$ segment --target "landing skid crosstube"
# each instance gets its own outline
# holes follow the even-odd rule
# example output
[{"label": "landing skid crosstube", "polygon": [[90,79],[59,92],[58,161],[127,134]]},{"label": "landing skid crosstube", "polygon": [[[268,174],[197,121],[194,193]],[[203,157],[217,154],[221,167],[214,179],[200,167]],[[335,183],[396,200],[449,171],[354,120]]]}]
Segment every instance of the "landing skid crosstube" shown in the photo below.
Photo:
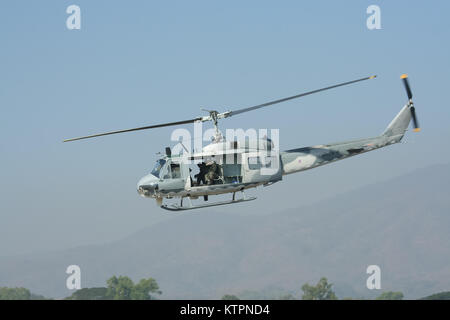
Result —
[{"label": "landing skid crosstube", "polygon": [[[232,204],[250,201],[252,201],[256,199],[256,197],[244,197],[244,198],[225,201],[221,201],[210,203],[203,204],[199,205],[194,205],[190,204],[189,206],[183,206],[182,204],[182,200],[180,205],[176,204],[164,205],[161,206],[161,208],[169,211],[179,211],[197,209],[210,207],[217,206]],[[235,198],[234,195],[233,198]]]}]

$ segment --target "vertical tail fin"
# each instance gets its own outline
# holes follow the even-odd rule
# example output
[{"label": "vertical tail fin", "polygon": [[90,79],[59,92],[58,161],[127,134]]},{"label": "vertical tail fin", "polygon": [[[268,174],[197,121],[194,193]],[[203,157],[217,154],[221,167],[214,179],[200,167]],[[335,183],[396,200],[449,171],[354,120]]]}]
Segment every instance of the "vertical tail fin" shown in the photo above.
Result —
[{"label": "vertical tail fin", "polygon": [[408,74],[404,74],[400,76],[403,81],[408,98],[408,102],[391,122],[388,126],[383,133],[383,136],[394,137],[395,142],[398,142],[402,139],[412,118],[413,121],[414,132],[419,132],[420,130],[417,119],[414,105],[412,99],[413,95],[409,85],[408,78]]},{"label": "vertical tail fin", "polygon": [[410,104],[406,104],[400,111],[393,120],[392,120],[383,133],[384,136],[395,137],[393,136],[398,136],[400,141],[405,133],[408,127],[411,120],[411,115]]}]

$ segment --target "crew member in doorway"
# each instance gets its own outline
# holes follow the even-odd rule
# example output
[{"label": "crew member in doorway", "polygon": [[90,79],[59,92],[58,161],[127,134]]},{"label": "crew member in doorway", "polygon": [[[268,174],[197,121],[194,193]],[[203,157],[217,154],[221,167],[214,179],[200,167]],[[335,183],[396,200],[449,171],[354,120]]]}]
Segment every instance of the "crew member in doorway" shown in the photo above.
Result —
[{"label": "crew member in doorway", "polygon": [[197,185],[200,185],[201,183],[206,184],[205,174],[206,175],[208,171],[208,169],[205,163],[203,162],[198,164],[197,164],[199,168],[199,173],[194,176],[197,180]]},{"label": "crew member in doorway", "polygon": [[218,174],[219,168],[216,162],[212,161],[206,164],[207,168],[208,171],[206,175],[206,180],[208,185],[210,185],[214,184],[214,180],[218,178],[219,176]]}]

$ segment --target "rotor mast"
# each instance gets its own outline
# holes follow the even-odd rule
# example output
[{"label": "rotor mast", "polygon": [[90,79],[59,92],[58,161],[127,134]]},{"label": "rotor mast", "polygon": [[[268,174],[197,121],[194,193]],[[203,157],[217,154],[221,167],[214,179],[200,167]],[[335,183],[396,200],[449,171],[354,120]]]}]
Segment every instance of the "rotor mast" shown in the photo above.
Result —
[{"label": "rotor mast", "polygon": [[203,122],[208,121],[212,121],[215,130],[214,141],[215,142],[220,142],[225,140],[218,127],[218,120],[224,118],[228,117],[231,112],[229,111],[222,113],[217,112],[219,111],[213,110],[202,109],[204,108],[200,109],[209,113],[209,116],[202,117],[200,121]]}]

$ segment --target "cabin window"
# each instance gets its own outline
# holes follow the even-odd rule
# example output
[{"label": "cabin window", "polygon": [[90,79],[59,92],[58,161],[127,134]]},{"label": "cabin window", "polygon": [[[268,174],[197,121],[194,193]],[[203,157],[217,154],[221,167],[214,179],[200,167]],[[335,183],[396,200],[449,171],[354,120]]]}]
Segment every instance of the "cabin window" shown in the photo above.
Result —
[{"label": "cabin window", "polygon": [[248,166],[250,170],[258,170],[262,168],[261,162],[259,157],[248,157]]},{"label": "cabin window", "polygon": [[267,168],[269,168],[273,165],[276,165],[277,162],[275,161],[277,160],[275,156],[266,156],[265,158],[264,156],[264,161],[263,166]]},{"label": "cabin window", "polygon": [[249,157],[248,160],[248,166],[250,170],[258,170],[264,167],[265,168],[273,168],[271,167],[277,165],[277,160],[275,156],[265,156],[262,160],[259,156],[257,157]]}]

